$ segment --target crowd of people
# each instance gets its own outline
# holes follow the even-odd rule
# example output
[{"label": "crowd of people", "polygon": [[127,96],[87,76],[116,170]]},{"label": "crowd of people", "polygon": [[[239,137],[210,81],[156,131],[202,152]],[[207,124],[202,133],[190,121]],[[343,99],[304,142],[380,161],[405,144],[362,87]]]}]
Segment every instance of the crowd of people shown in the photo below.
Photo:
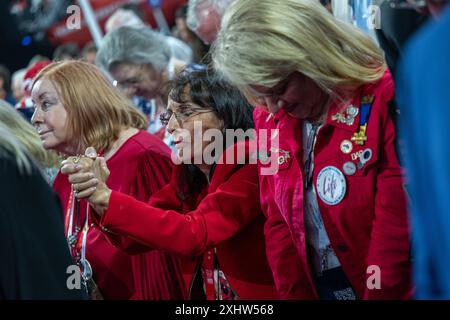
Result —
[{"label": "crowd of people", "polygon": [[[449,149],[444,140],[447,135],[445,97],[449,88],[450,12],[449,0],[405,1],[364,1],[379,6],[381,26],[375,31],[359,27],[361,8],[355,5],[351,22],[336,13],[343,10],[333,1],[303,0],[191,0],[176,13],[176,23],[170,36],[149,28],[137,11],[127,6],[117,10],[106,22],[106,34],[98,47],[89,42],[81,52],[71,43],[56,49],[53,59],[37,56],[9,79],[9,70],[0,66],[0,143],[2,255],[9,257],[0,269],[0,299],[182,300],[273,300],[450,299],[450,277],[446,271],[446,261],[450,259],[450,235],[448,231]],[[70,286],[71,267],[79,280]],[[408,23],[399,25],[395,15],[399,15]],[[29,194],[25,202],[18,194]]]}]

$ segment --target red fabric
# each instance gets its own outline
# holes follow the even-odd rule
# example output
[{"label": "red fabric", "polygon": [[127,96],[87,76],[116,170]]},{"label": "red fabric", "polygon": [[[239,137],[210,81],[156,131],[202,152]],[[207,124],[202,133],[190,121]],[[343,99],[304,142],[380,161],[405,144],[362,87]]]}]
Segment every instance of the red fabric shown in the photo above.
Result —
[{"label": "red fabric", "polygon": [[[359,107],[360,96],[371,95],[375,97],[368,123],[366,144],[360,147],[354,143],[352,153],[369,148],[373,151],[372,159],[353,175],[345,176],[347,187],[345,196],[339,204],[333,206],[327,204],[317,197],[322,218],[332,246],[358,297],[366,299],[402,299],[410,297],[409,227],[407,219],[406,202],[403,188],[402,173],[396,154],[394,145],[395,133],[394,125],[388,114],[388,103],[393,97],[393,83],[388,71],[379,82],[363,87],[353,99],[352,104]],[[302,122],[290,116],[282,110],[273,117],[269,117],[267,112],[258,107],[254,113],[255,124],[258,129],[279,129],[279,149],[290,152],[291,158],[281,165],[277,173],[273,175],[260,175],[261,197],[262,208],[268,218],[265,228],[268,257],[280,295],[283,299],[316,299],[317,295],[311,277],[307,256],[303,210],[304,197],[303,193]],[[325,124],[318,133],[314,156],[314,171],[313,180],[315,185],[318,173],[326,166],[333,166],[342,171],[343,164],[348,161],[352,161],[351,154],[344,154],[340,149],[341,142],[346,139],[350,140],[359,127],[359,113],[352,126],[331,120],[333,115],[342,110],[336,105],[332,105]],[[366,285],[366,281],[371,274],[366,271],[369,265],[378,265],[381,270],[381,290],[369,290]]]},{"label": "red fabric", "polygon": [[[178,260],[175,256],[155,250],[151,252],[132,256],[114,247],[98,229],[91,228],[88,235],[86,254],[92,266],[95,280],[101,292],[106,299],[183,299],[185,291],[181,274],[181,267]],[[170,152],[167,146],[155,137],[144,131],[140,131],[124,143],[120,149],[106,162],[111,173],[107,182],[109,187],[139,199],[145,201],[162,186],[166,184],[170,177],[171,167]],[[71,187],[66,176],[58,174],[53,188],[60,196],[65,214]],[[84,215],[86,211],[86,202],[82,200],[80,213]],[[123,212],[124,216],[129,218],[128,212]]]},{"label": "red fabric", "polygon": [[34,79],[41,70],[52,63],[51,61],[42,61],[36,63],[29,68],[27,70],[23,78],[23,83],[24,93],[25,97],[30,97],[31,95],[32,84]]},{"label": "red fabric", "polygon": [[[86,43],[93,40],[92,36],[82,12],[81,13],[81,25],[77,28],[69,28],[67,23],[73,23],[76,19],[75,12],[72,8],[68,15],[52,25],[47,32],[47,37],[54,46],[71,42],[77,44],[79,48],[83,47]],[[138,5],[140,12],[143,16],[144,23],[149,25],[152,28],[157,28],[158,26],[153,14],[153,10],[147,1],[117,0],[91,0],[90,4],[93,10],[100,28],[104,31],[104,26],[108,18],[121,6],[127,4],[134,3]],[[175,16],[176,10],[187,2],[186,0],[171,0],[169,1],[161,1],[161,10],[169,27],[175,25]]]},{"label": "red fabric", "polygon": [[[202,261],[202,257],[208,249],[216,248],[219,266],[240,298],[245,299],[276,299],[277,296],[265,253],[263,230],[264,219],[259,205],[257,165],[218,164],[207,190],[191,201],[183,201],[178,197],[176,183],[181,166],[177,166],[169,184],[151,198],[149,204],[137,200],[120,192],[112,191],[108,209],[103,216],[101,222],[106,231],[126,235],[138,242],[150,247],[176,253],[182,256],[183,269],[186,287],[191,288],[193,277]],[[123,215],[127,212],[127,218]]]}]

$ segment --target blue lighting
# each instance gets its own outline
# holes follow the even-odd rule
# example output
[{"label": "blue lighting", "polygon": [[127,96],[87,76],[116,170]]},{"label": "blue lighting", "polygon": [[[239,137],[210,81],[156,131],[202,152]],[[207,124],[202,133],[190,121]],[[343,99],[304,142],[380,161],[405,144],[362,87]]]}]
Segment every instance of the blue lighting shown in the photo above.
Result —
[{"label": "blue lighting", "polygon": [[27,46],[31,44],[32,40],[31,36],[25,36],[22,40],[22,46]]}]

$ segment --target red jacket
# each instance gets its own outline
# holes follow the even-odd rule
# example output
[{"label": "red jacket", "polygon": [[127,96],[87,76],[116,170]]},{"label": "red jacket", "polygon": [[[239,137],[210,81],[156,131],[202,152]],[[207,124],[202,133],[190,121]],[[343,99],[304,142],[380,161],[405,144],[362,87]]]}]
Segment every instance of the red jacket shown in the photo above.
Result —
[{"label": "red jacket", "polygon": [[[388,71],[380,81],[359,90],[351,102],[359,111],[352,125],[338,122],[333,116],[346,109],[332,104],[324,125],[319,131],[314,151],[314,161],[313,182],[317,189],[318,174],[327,166],[333,166],[342,172],[344,163],[351,162],[357,164],[356,156],[360,150],[371,149],[372,157],[361,169],[357,169],[353,175],[345,175],[346,187],[343,199],[337,204],[327,204],[318,194],[317,198],[322,218],[332,246],[358,298],[391,299],[401,299],[409,297],[410,291],[409,231],[407,220],[406,202],[403,187],[401,168],[397,159],[394,143],[395,135],[394,125],[388,114],[388,103],[393,97],[393,83]],[[260,171],[261,204],[268,219],[265,226],[266,242],[268,257],[281,298],[288,299],[314,299],[318,298],[313,282],[307,257],[303,205],[304,197],[303,182],[302,121],[292,117],[282,110],[270,118],[265,110],[258,107],[254,113],[255,125],[257,129],[279,129],[279,153],[276,152],[270,156],[282,156],[288,154],[287,160],[280,165],[277,173],[272,175],[262,175]],[[342,140],[350,140],[359,127],[360,113],[360,96],[374,96],[367,129],[367,140],[363,146],[353,143],[353,150],[348,154],[341,151]],[[367,289],[366,280],[373,274],[366,269],[372,265],[379,266],[381,271],[381,289]],[[263,166],[260,162],[260,170]]]},{"label": "red jacket", "polygon": [[[155,248],[181,255],[185,282],[190,298],[194,275],[205,260],[212,255],[214,248],[216,249],[219,266],[232,287],[241,299],[274,299],[278,298],[265,252],[263,229],[265,219],[260,209],[257,163],[244,165],[232,164],[217,164],[209,186],[192,201],[182,201],[177,193],[177,179],[181,166],[175,167],[171,182],[158,192],[152,196],[148,204],[116,191],[112,192],[108,208],[99,223],[110,239],[127,251],[148,250]],[[117,234],[128,237],[122,237],[118,240]],[[138,250],[139,244],[146,245]]]},{"label": "red jacket", "polygon": [[[181,299],[185,297],[180,263],[177,256],[155,250],[151,252],[131,256],[111,245],[102,232],[90,227],[87,238],[86,256],[93,269],[94,278],[104,298],[109,299],[163,300],[174,299]],[[172,166],[169,149],[162,141],[145,131],[141,130],[128,139],[107,162],[108,167],[111,173],[107,182],[109,187],[139,199],[145,201],[153,194],[161,189],[170,179]],[[71,188],[68,176],[59,173],[54,184],[55,191],[59,194],[66,218]],[[87,203],[85,200],[80,200],[80,209],[79,226],[83,228]],[[83,238],[80,231],[78,242]]]}]

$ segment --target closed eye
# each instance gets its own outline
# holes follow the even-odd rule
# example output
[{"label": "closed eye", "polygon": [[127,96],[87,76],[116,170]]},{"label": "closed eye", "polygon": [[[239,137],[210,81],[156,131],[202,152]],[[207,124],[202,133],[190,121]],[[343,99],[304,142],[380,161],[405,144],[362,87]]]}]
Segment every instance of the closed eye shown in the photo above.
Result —
[{"label": "closed eye", "polygon": [[52,105],[53,104],[47,101],[43,101],[42,105],[42,109],[43,111],[47,111]]}]

